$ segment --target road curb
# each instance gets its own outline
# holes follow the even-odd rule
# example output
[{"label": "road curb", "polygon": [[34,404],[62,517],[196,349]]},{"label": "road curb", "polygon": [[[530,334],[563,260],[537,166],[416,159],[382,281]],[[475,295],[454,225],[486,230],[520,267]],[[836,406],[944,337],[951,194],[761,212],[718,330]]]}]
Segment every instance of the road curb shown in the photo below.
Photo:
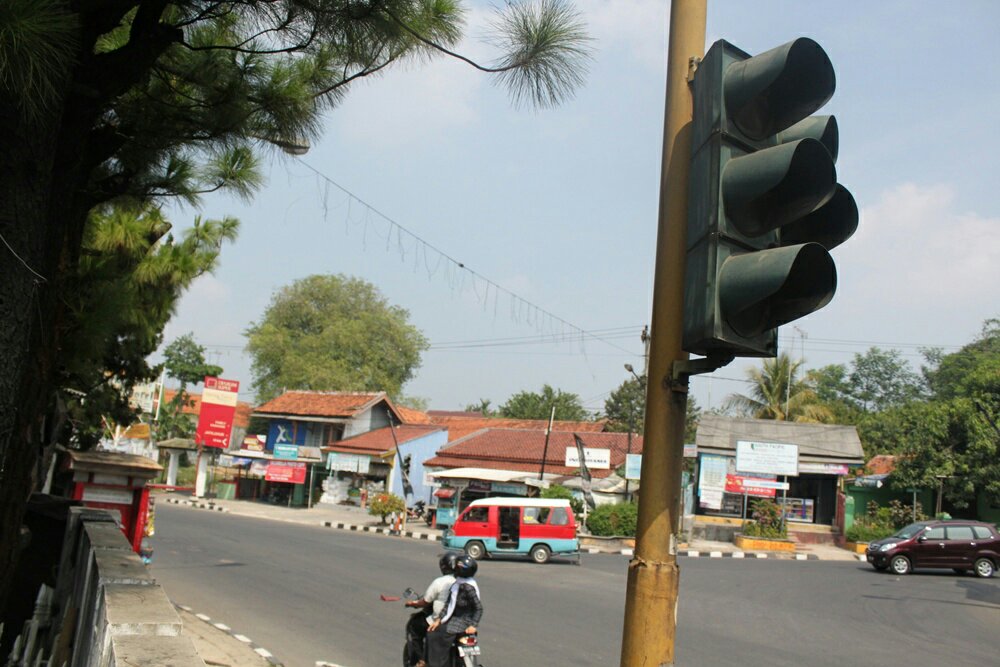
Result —
[{"label": "road curb", "polygon": [[441,541],[441,536],[434,534],[415,531],[395,531],[387,527],[353,524],[342,522],[322,521],[318,524],[324,527],[359,532],[373,533],[397,537],[405,537],[411,539],[427,541]]},{"label": "road curb", "polygon": [[271,652],[255,643],[249,638],[244,635],[236,633],[228,626],[219,622],[215,622],[207,615],[195,612],[191,607],[185,605],[174,603],[174,607],[189,613],[199,620],[211,626],[217,631],[225,633],[246,646],[258,655],[268,661],[268,663],[274,667],[284,667],[284,663],[278,660]]},{"label": "road curb", "polygon": [[191,500],[172,498],[164,498],[165,502],[177,505],[184,505],[197,508],[223,512],[229,512],[229,509],[215,504],[211,502],[204,502]]}]

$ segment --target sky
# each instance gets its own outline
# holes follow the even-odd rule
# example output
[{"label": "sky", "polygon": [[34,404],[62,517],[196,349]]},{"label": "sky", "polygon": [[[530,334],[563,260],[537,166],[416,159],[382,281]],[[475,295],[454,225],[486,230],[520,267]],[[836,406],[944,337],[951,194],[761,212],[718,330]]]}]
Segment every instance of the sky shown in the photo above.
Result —
[{"label": "sky", "polygon": [[[221,194],[204,199],[199,209],[170,209],[170,218],[182,229],[198,214],[208,218],[233,215],[243,222],[238,241],[224,248],[219,269],[195,282],[165,330],[165,342],[191,331],[228,378],[241,381],[241,399],[254,401],[244,330],[263,315],[276,290],[312,274],[347,274],[374,283],[390,303],[401,306],[432,344],[403,393],[425,399],[431,409],[455,410],[488,398],[496,407],[517,391],[538,391],[544,383],[578,395],[587,409],[601,410],[609,393],[630,377],[623,364],[643,368],[642,327],[650,321],[663,119],[669,1],[577,0],[596,48],[586,82],[573,99],[552,110],[518,109],[489,77],[449,58],[411,64],[358,84],[326,118],[323,137],[301,159],[276,154],[265,159],[267,182],[250,204]],[[838,293],[827,307],[780,329],[779,349],[804,359],[807,368],[846,363],[873,346],[899,350],[917,369],[922,346],[954,351],[974,339],[986,319],[1000,316],[1000,214],[995,206],[1000,130],[1000,70],[994,57],[1000,4],[991,0],[955,2],[894,1],[709,0],[706,48],[721,38],[754,55],[804,35],[823,46],[836,69],[837,92],[821,112],[836,115],[840,130],[839,180],[854,194],[862,214],[858,232],[833,252],[838,272]],[[724,369],[691,379],[691,392],[701,408],[718,408],[731,393],[747,391],[746,372],[760,360],[738,360]],[[491,4],[470,1],[466,38],[457,51],[486,63],[498,54],[484,41]]]}]

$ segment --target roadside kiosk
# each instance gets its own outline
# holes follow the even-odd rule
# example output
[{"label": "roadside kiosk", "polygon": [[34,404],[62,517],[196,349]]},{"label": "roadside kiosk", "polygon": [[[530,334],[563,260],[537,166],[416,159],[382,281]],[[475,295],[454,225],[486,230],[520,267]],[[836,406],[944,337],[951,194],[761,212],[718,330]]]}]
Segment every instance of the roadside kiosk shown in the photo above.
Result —
[{"label": "roadside kiosk", "polygon": [[147,482],[155,477],[163,469],[160,465],[148,458],[136,455],[102,451],[71,451],[67,451],[62,468],[72,474],[69,492],[71,498],[80,501],[86,506],[110,511],[119,518],[119,525],[135,552],[140,553],[145,532],[150,500]]}]

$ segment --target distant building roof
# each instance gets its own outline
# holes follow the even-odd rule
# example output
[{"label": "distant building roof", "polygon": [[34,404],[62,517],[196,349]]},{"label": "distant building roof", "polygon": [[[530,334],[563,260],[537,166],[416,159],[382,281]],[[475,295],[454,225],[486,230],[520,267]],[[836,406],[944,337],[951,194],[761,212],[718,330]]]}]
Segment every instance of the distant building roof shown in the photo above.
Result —
[{"label": "distant building roof", "polygon": [[[511,419],[510,418],[477,416],[478,413],[442,413],[438,411],[429,411],[428,415],[432,423],[449,428],[449,441],[455,441],[482,429],[510,429],[531,430],[544,432],[548,425],[548,420]],[[606,424],[606,420],[598,421],[553,421],[553,431],[582,433],[603,432]]]},{"label": "distant building roof", "polygon": [[389,402],[385,392],[326,392],[294,390],[286,392],[254,409],[254,414],[284,415],[313,417],[350,418],[382,401]]},{"label": "distant building roof", "polygon": [[[545,432],[541,430],[490,428],[475,432],[440,449],[435,456],[425,462],[424,467],[459,468],[471,467],[513,471],[540,472],[545,444]],[[624,433],[609,433],[577,432],[586,448],[610,449],[610,469],[589,469],[594,478],[604,478],[624,463],[628,447],[628,435]],[[548,450],[545,456],[545,474],[564,475],[574,475],[577,469],[565,466],[565,449],[576,447],[572,432],[554,431],[549,440]],[[631,452],[638,455],[642,452],[642,436],[632,435]]]},{"label": "distant building roof", "polygon": [[430,425],[417,425],[403,424],[395,428],[395,442],[393,438],[393,430],[389,427],[381,428],[335,442],[321,449],[327,452],[356,453],[374,455],[384,455],[394,451],[397,443],[402,444],[425,436],[431,433],[442,431],[441,427]]},{"label": "distant building roof", "polygon": [[861,441],[854,426],[791,422],[774,420],[738,419],[711,414],[703,414],[700,418],[696,436],[696,442],[699,453],[710,453],[734,455],[737,440],[745,440],[798,445],[800,459],[808,462],[859,465],[865,463]]},{"label": "distant building roof", "polygon": [[429,414],[416,409],[411,408],[399,405],[394,405],[395,410],[399,416],[402,423],[407,424],[431,424],[433,423]]},{"label": "distant building roof", "polygon": [[[234,426],[246,429],[249,425],[252,408],[250,404],[242,401],[238,401],[234,418]],[[201,393],[186,392],[188,396],[188,403],[182,407],[181,412],[184,414],[193,416],[197,418],[200,414],[201,404]],[[177,390],[165,389],[163,393],[163,403],[167,404],[175,397],[178,392]]]}]

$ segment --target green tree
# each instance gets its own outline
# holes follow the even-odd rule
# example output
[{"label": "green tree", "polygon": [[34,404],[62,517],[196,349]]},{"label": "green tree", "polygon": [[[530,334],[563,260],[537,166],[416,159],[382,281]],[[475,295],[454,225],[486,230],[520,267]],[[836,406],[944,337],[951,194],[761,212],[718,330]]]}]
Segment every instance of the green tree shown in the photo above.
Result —
[{"label": "green tree", "polygon": [[[299,144],[319,136],[323,114],[342,100],[351,84],[395,65],[439,55],[462,58],[450,49],[463,37],[464,5],[458,0],[129,0],[78,2],[68,0],[4,0],[0,5],[0,142],[6,155],[0,166],[0,223],[4,271],[0,275],[0,482],[0,607],[4,606],[25,503],[37,480],[38,457],[49,438],[60,399],[56,392],[72,326],[77,326],[68,296],[81,260],[92,214],[111,204],[146,204],[172,198],[194,203],[206,192],[227,191],[248,198],[261,182],[258,154],[267,147]],[[488,68],[462,59],[497,78],[515,100],[548,107],[569,96],[580,85],[591,48],[577,13],[561,0],[540,0],[534,4],[508,3],[498,9],[491,36],[503,54]]]},{"label": "green tree", "polygon": [[486,417],[496,416],[496,411],[491,407],[493,402],[489,399],[480,399],[477,403],[468,404],[464,409],[465,412],[479,413]]},{"label": "green tree", "polygon": [[286,389],[361,391],[385,391],[395,397],[419,367],[421,354],[429,345],[420,331],[408,322],[409,314],[405,309],[389,304],[374,285],[360,279],[337,275],[315,275],[297,281],[277,293],[259,321],[246,329],[247,349],[252,358],[253,384],[259,401],[267,401]]},{"label": "green tree", "polygon": [[578,394],[563,391],[544,384],[540,392],[522,391],[511,396],[498,410],[499,416],[510,418],[547,420],[551,417],[553,407],[555,407],[555,420],[578,421],[588,420],[589,414],[581,403]]},{"label": "green tree", "polygon": [[786,353],[781,353],[776,358],[763,360],[762,369],[753,368],[747,369],[747,377],[751,385],[750,395],[736,394],[730,395],[724,404],[724,409],[737,415],[761,419],[804,422],[829,422],[833,416],[830,410],[821,404],[810,381],[802,376],[803,360],[793,361]]},{"label": "green tree", "polygon": [[183,409],[193,403],[187,391],[188,385],[202,383],[205,377],[218,376],[223,372],[222,367],[208,363],[205,358],[205,348],[196,342],[193,333],[188,333],[171,342],[164,350],[164,364],[166,375],[179,382],[179,389],[167,404],[162,406],[154,433],[157,439],[165,439],[175,437],[191,437],[195,430],[195,424],[183,413]]},{"label": "green tree", "polygon": [[[608,421],[606,429],[612,432],[628,432],[631,428],[635,433],[642,434],[644,430],[646,387],[646,377],[639,378],[633,377],[624,381],[605,401],[604,416]],[[685,442],[692,443],[694,441],[701,410],[695,398],[689,394],[686,407]]]}]

